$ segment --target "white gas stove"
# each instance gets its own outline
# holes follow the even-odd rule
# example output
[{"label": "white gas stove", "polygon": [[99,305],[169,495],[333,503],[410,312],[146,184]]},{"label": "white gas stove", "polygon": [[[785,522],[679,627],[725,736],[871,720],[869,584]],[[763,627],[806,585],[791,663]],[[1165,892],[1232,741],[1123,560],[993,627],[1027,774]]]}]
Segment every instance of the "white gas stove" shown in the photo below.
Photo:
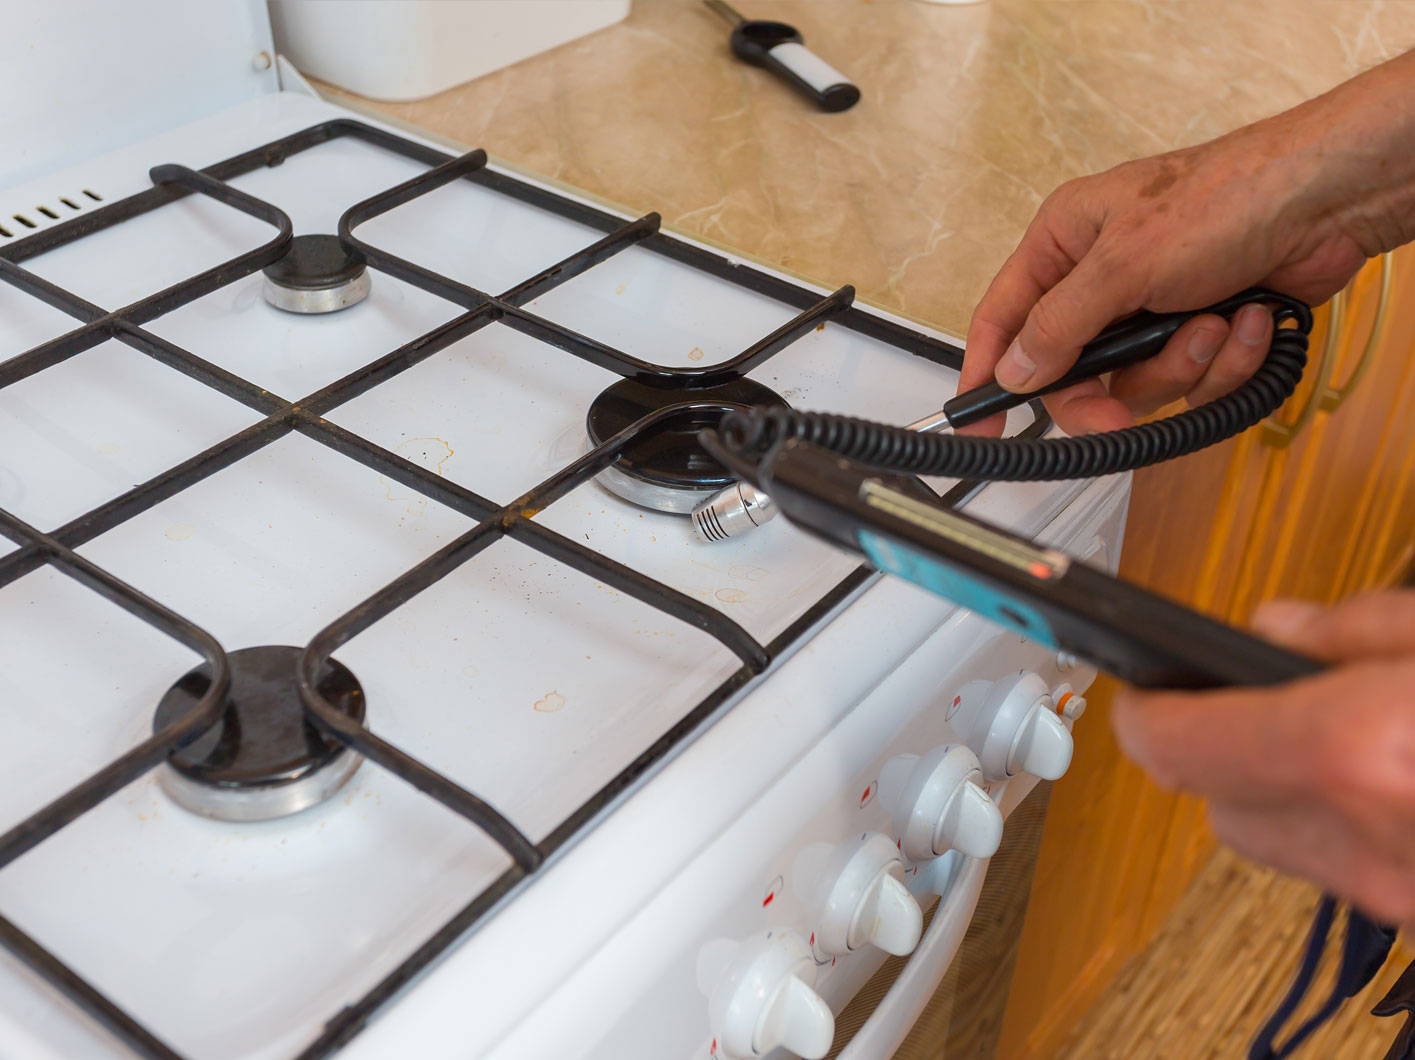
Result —
[{"label": "white gas stove", "polygon": [[[848,1052],[856,1060],[887,1057],[937,985],[968,922],[1004,817],[1041,775],[1059,776],[1091,671],[904,584],[882,579],[780,521],[720,543],[698,541],[680,503],[719,488],[721,472],[690,444],[694,426],[735,402],[767,400],[910,423],[953,395],[960,352],[954,340],[675,235],[556,187],[277,86],[261,7],[245,4],[202,24],[163,4],[161,41],[97,6],[88,50],[63,37],[64,10],[35,23],[39,84],[103,85],[115,41],[131,39],[122,109],[39,112],[0,198],[0,771],[0,1055],[22,1057],[715,1057],[822,1055],[837,1011],[891,952],[915,952],[907,971]],[[1129,479],[1084,484],[930,484],[949,502],[1113,568],[1118,558]],[[1044,430],[1020,409],[1009,429]]]}]

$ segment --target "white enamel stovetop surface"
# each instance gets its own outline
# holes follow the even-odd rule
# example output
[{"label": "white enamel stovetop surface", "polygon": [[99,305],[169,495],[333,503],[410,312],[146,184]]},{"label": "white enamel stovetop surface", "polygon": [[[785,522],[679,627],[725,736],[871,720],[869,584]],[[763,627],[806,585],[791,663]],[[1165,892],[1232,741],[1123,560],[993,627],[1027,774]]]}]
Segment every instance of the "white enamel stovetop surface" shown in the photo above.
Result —
[{"label": "white enamel stovetop surface", "polygon": [[[0,873],[0,909],[181,1052],[204,1058],[292,1056],[338,1008],[362,994],[506,866],[508,858],[470,825],[376,768],[366,765],[334,800],[290,819],[257,825],[212,823],[177,809],[146,776]],[[503,540],[336,653],[364,683],[373,730],[495,804],[535,840],[548,832],[739,665],[711,638],[518,544]],[[290,435],[88,543],[79,551],[213,633],[228,650],[259,644],[302,644],[344,611],[469,527],[469,520],[302,436]],[[189,652],[63,576],[43,568],[0,591],[0,830],[8,828],[144,737],[161,693],[196,660]],[[0,392],[0,506],[47,531],[257,420],[256,412],[111,341]],[[328,415],[330,419],[501,504],[581,453],[584,410],[612,375],[494,324]],[[763,642],[781,632],[855,565],[781,523],[720,547],[697,544],[685,519],[638,511],[590,484],[549,508],[538,521],[721,609]],[[310,392],[458,314],[459,308],[379,274],[368,302],[329,318],[294,318],[264,305],[256,274],[151,323],[149,329],[289,400]],[[527,307],[650,361],[702,366],[735,354],[794,315],[791,309],[633,248]],[[482,289],[504,290],[600,235],[462,182],[361,227],[361,238]],[[108,309],[127,303],[268,239],[268,226],[195,196],[27,263],[26,267]],[[753,373],[795,403],[907,423],[953,394],[953,373],[829,325]],[[77,183],[116,198],[146,186],[145,167],[170,160],[201,166],[337,113],[324,103],[266,99],[13,195],[0,192],[0,206]],[[414,163],[346,138],[233,182],[290,213],[296,232],[332,232],[344,208],[421,170]],[[94,1055],[113,1047],[8,956],[0,956],[0,1056]],[[72,327],[64,315],[0,284],[0,359]],[[979,508],[1019,525],[1041,524],[1064,500],[1052,487],[989,490]],[[732,806],[680,808],[686,828]],[[742,777],[743,796],[771,779]],[[725,760],[690,768],[731,770]]]}]

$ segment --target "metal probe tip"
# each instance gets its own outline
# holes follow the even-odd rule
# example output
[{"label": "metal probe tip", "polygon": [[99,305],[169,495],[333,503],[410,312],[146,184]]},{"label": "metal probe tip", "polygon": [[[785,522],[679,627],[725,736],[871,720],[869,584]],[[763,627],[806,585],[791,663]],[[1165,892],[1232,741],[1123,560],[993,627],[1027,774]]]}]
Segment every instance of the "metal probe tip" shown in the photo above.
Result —
[{"label": "metal probe tip", "polygon": [[692,518],[699,537],[707,542],[719,542],[738,535],[763,524],[778,515],[778,508],[768,495],[746,482],[738,482],[724,488],[693,510]]},{"label": "metal probe tip", "polygon": [[739,13],[722,0],[704,0],[706,5],[730,24],[734,26],[746,20]]}]

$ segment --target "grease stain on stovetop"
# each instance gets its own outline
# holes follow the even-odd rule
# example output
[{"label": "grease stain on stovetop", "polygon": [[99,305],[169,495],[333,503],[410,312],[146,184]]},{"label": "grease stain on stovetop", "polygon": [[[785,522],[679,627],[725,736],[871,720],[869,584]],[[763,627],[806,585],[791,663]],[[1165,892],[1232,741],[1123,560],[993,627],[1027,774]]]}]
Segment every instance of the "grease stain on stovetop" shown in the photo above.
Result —
[{"label": "grease stain on stovetop", "polygon": [[164,532],[164,537],[171,541],[178,542],[187,540],[194,536],[196,532],[196,527],[188,523],[177,523],[167,528]]},{"label": "grease stain on stovetop", "polygon": [[[443,476],[443,465],[456,453],[450,444],[441,438],[420,436],[406,439],[394,448],[395,454],[436,473],[439,477]],[[379,480],[384,487],[387,501],[405,504],[405,515],[420,517],[425,515],[429,498],[380,473]]]},{"label": "grease stain on stovetop", "polygon": [[769,571],[765,569],[748,564],[736,564],[729,569],[728,573],[730,577],[751,581],[759,581],[768,575]]},{"label": "grease stain on stovetop", "polygon": [[562,695],[555,691],[551,691],[544,697],[533,704],[533,710],[544,713],[554,713],[562,709],[566,703],[566,698]]}]

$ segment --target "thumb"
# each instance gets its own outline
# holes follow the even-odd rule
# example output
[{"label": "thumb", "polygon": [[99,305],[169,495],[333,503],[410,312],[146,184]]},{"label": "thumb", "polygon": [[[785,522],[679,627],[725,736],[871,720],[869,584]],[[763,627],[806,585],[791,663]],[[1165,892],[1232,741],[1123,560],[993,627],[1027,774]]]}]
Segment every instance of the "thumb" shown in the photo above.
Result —
[{"label": "thumb", "polygon": [[1135,270],[1112,268],[1104,251],[1093,250],[1033,305],[1021,330],[997,365],[996,380],[1006,389],[1016,392],[1029,392],[1059,379],[1073,365],[1082,347],[1113,321],[1140,308],[1142,299],[1140,283]]},{"label": "thumb", "polygon": [[1253,616],[1252,627],[1262,635],[1292,649],[1323,659],[1344,661],[1415,654],[1415,591],[1386,591],[1353,597],[1329,607],[1297,600],[1275,600],[1262,605]]}]

